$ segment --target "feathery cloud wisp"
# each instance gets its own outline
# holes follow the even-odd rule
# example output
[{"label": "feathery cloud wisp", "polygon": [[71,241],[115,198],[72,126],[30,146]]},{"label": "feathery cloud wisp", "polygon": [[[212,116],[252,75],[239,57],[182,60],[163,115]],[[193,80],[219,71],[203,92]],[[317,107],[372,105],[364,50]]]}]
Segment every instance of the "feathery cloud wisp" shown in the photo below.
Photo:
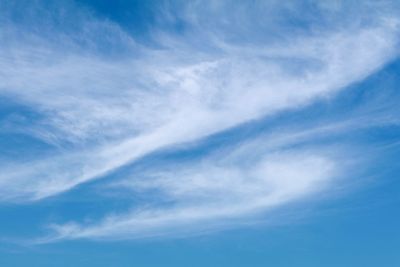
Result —
[{"label": "feathery cloud wisp", "polygon": [[[19,32],[27,29],[26,22],[16,22],[6,11],[1,22],[0,37],[2,41],[0,52],[0,94],[32,109],[38,114],[37,118],[22,126],[22,131],[50,145],[50,156],[46,155],[22,163],[15,159],[5,159],[0,162],[3,171],[0,175],[0,201],[31,201],[57,195],[89,181],[104,177],[148,154],[164,148],[196,141],[247,122],[302,107],[327,97],[373,73],[397,56],[399,27],[397,19],[383,6],[380,12],[372,12],[369,24],[362,24],[362,16],[354,18],[348,28],[336,24],[320,27],[316,31],[306,30],[296,34],[284,31],[289,25],[278,20],[255,22],[252,15],[261,17],[255,7],[243,3],[246,14],[234,8],[240,22],[238,28],[222,2],[198,9],[195,4],[182,5],[179,17],[187,26],[187,31],[179,36],[166,30],[151,32],[158,46],[151,48],[139,43],[124,29],[117,24],[80,11],[74,6],[65,7],[61,13],[77,18],[74,22],[51,15],[39,4],[33,8],[32,14],[35,18],[43,16],[42,32],[33,32],[22,37]],[[156,189],[179,203],[167,209],[155,208],[147,211],[107,218],[102,222],[90,227],[74,225],[56,227],[61,237],[104,237],[121,236],[125,233],[151,235],[169,227],[187,222],[197,222],[229,217],[277,206],[312,192],[332,177],[338,167],[333,160],[318,153],[308,154],[302,151],[293,154],[279,151],[273,157],[263,150],[264,155],[251,164],[234,166],[230,163],[207,159],[204,164],[184,165],[177,173],[165,172],[153,179],[125,184],[140,189]],[[294,8],[271,5],[269,12],[287,12],[294,16]],[[204,21],[205,13],[218,14],[221,19]],[[167,21],[176,19],[164,9],[164,17],[158,19]],[[269,41],[260,31],[270,32],[276,36]],[[333,16],[332,7],[318,7]],[[103,51],[124,51],[114,54]],[[240,41],[233,36],[246,37]],[[216,199],[215,195],[227,196]]]}]

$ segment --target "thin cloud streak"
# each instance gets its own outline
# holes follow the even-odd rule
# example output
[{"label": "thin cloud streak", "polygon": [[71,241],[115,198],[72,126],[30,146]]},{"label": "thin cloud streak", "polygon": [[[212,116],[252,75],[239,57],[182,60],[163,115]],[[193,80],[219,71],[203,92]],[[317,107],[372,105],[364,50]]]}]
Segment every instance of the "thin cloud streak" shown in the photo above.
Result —
[{"label": "thin cloud streak", "polygon": [[[119,181],[106,184],[102,190],[118,193],[120,189],[124,192],[130,191],[132,196],[153,196],[151,203],[136,203],[130,212],[109,215],[102,219],[89,223],[70,222],[63,224],[52,224],[48,226],[52,231],[49,235],[32,241],[36,243],[56,242],[60,240],[86,239],[109,240],[152,238],[193,235],[200,233],[242,225],[262,215],[268,214],[269,221],[274,221],[273,212],[276,208],[296,202],[303,198],[311,198],[323,192],[325,198],[341,191],[348,183],[347,179],[356,172],[353,168],[357,168],[369,160],[364,157],[357,160],[345,147],[340,148],[337,143],[309,146],[307,143],[368,127],[387,124],[382,122],[373,125],[357,120],[330,124],[312,128],[275,132],[235,145],[233,149],[219,150],[204,158],[172,164],[153,166],[143,170],[124,174]],[[352,153],[358,154],[353,148]]]},{"label": "thin cloud streak", "polygon": [[97,239],[127,239],[149,237],[153,237],[170,233],[179,234],[195,229],[198,231],[211,229],[216,221],[230,219],[239,221],[243,216],[269,210],[323,189],[328,185],[336,170],[332,161],[322,156],[301,152],[288,152],[269,155],[248,167],[240,166],[235,166],[226,162],[205,162],[191,166],[186,166],[182,169],[178,167],[172,171],[158,173],[129,185],[136,191],[157,190],[164,201],[175,203],[166,208],[154,207],[140,209],[127,214],[107,216],[103,221],[93,225],[81,225],[74,223],[62,225],[52,225],[51,228],[55,231],[54,235],[38,240],[38,242],[50,242],[62,239],[92,238]]}]

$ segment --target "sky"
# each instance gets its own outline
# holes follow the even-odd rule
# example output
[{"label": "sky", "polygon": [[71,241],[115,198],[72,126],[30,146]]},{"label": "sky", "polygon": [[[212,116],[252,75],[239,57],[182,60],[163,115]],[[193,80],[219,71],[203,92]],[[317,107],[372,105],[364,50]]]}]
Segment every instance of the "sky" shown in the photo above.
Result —
[{"label": "sky", "polygon": [[0,0],[0,266],[123,266],[255,266],[364,266],[400,267],[400,90],[400,3],[396,1],[264,1],[206,0],[202,1],[140,0],[59,0]]}]

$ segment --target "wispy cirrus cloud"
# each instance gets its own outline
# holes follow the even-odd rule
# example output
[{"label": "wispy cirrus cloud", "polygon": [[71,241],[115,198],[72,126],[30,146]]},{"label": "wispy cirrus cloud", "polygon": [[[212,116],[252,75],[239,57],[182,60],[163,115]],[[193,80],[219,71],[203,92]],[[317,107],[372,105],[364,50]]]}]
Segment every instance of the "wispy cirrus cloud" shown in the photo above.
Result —
[{"label": "wispy cirrus cloud", "polygon": [[168,201],[173,202],[166,207],[160,206],[153,206],[128,212],[124,214],[107,216],[101,221],[95,224],[85,224],[81,225],[74,223],[50,226],[55,232],[46,238],[37,241],[46,242],[62,239],[90,238],[97,239],[125,239],[177,235],[215,229],[221,221],[230,220],[233,224],[238,223],[243,216],[254,215],[261,211],[267,211],[300,198],[319,191],[327,186],[334,174],[334,163],[328,159],[321,156],[304,153],[292,153],[288,152],[268,156],[246,167],[212,162],[204,162],[198,166],[189,166],[155,174],[151,177],[142,177],[143,180],[120,184],[125,189],[130,188],[143,194],[147,192],[157,192],[162,202]]},{"label": "wispy cirrus cloud", "polygon": [[35,243],[44,243],[67,239],[93,239],[97,240],[151,238],[191,235],[250,223],[255,220],[264,220],[262,215],[268,214],[268,222],[274,222],[273,212],[276,208],[318,195],[330,196],[348,187],[350,177],[357,174],[356,168],[364,164],[368,159],[360,156],[358,150],[346,151],[350,146],[342,146],[337,142],[320,142],[324,139],[341,136],[346,133],[389,123],[384,121],[367,122],[360,117],[355,120],[326,124],[300,129],[271,129],[269,133],[229,145],[193,159],[146,165],[129,171],[124,171],[111,181],[105,182],[101,185],[103,192],[111,192],[131,195],[134,203],[132,209],[122,212],[113,212],[101,220],[93,219],[86,223],[72,222],[48,225],[52,232],[45,237],[34,240]]},{"label": "wispy cirrus cloud", "polygon": [[[53,146],[51,157],[45,156],[21,164],[12,158],[0,162],[4,170],[0,176],[0,199],[10,201],[33,201],[56,195],[98,178],[105,178],[110,173],[152,152],[168,147],[197,141],[249,121],[303,107],[315,101],[330,97],[340,90],[372,74],[397,56],[399,27],[396,17],[383,5],[369,15],[371,23],[363,24],[363,15],[350,20],[348,15],[343,18],[350,23],[348,28],[327,19],[321,27],[309,17],[301,18],[292,5],[272,4],[267,12],[293,16],[307,23],[306,30],[292,31],[294,26],[273,16],[269,22],[263,16],[260,24],[254,18],[261,18],[257,8],[268,8],[243,4],[243,11],[234,7],[235,18],[226,10],[225,2],[211,3],[204,8],[197,9],[195,4],[181,4],[177,17],[165,9],[158,20],[170,23],[180,19],[187,29],[182,35],[163,29],[155,29],[151,34],[156,45],[151,47],[138,43],[127,30],[116,23],[93,15],[74,6],[63,4],[61,16],[54,16],[35,1],[32,16],[26,21],[40,19],[42,31],[34,31],[8,14],[2,22],[1,39],[6,40],[0,48],[0,93],[30,107],[41,115],[37,119],[24,126],[27,133]],[[209,159],[201,164],[183,165],[178,172],[168,171],[151,175],[155,179],[124,183],[128,187],[157,189],[178,201],[178,205],[165,209],[156,208],[132,214],[106,218],[104,222],[88,227],[75,225],[57,228],[62,238],[123,236],[127,232],[133,237],[140,233],[160,233],[171,225],[240,215],[254,210],[277,206],[310,193],[332,178],[337,166],[334,160],[321,155],[318,151],[311,154],[299,150],[295,153],[277,152],[275,156],[266,156],[268,151],[264,151],[258,160],[245,166]],[[344,15],[343,6],[317,6],[319,12],[333,16]],[[207,13],[219,19],[203,21]],[[214,199],[214,191],[228,198]],[[19,31],[32,32],[24,37],[20,36]],[[193,197],[195,201],[189,205],[184,204]],[[16,7],[6,5],[8,11]]]}]

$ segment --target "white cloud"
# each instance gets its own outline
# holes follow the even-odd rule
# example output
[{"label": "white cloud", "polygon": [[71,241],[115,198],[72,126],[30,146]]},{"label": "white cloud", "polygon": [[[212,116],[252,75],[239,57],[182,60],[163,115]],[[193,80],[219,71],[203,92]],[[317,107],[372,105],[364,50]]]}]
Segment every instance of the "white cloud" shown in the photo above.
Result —
[{"label": "white cloud", "polygon": [[[196,51],[183,51],[177,54],[169,51],[157,52],[147,51],[152,56],[119,62],[102,60],[92,56],[87,56],[52,54],[54,63],[48,64],[26,59],[33,56],[31,51],[17,46],[16,57],[2,61],[2,78],[2,89],[43,112],[46,119],[42,122],[41,131],[50,131],[61,140],[73,140],[81,144],[69,155],[47,159],[40,159],[27,165],[32,177],[43,177],[27,188],[14,187],[15,194],[36,199],[59,193],[83,182],[103,176],[108,172],[150,152],[165,146],[192,141],[261,116],[269,115],[281,110],[296,108],[320,97],[325,97],[346,86],[363,78],[383,65],[396,54],[396,29],[381,27],[348,32],[328,33],[322,37],[308,39],[304,37],[291,46],[279,48],[257,47],[257,52],[247,53],[248,49],[242,51],[237,47],[227,49],[225,54],[215,56],[212,60],[198,59],[181,62],[191,54],[196,55]],[[299,58],[299,67],[290,73],[291,58]],[[4,172],[3,177],[11,175]],[[13,182],[23,178],[16,177]],[[45,59],[49,57],[45,52]]]},{"label": "white cloud", "polygon": [[[331,96],[340,90],[370,75],[395,58],[398,52],[398,20],[384,10],[371,13],[371,23],[363,24],[358,16],[348,27],[333,25],[291,35],[290,31],[282,33],[283,37],[268,38],[268,34],[259,34],[275,28],[282,32],[288,25],[280,25],[278,20],[260,25],[248,13],[237,10],[240,20],[231,27],[232,17],[216,4],[196,12],[196,5],[187,5],[182,16],[191,30],[179,37],[168,31],[153,33],[160,47],[156,49],[137,44],[133,38],[116,24],[73,9],[64,11],[77,17],[75,23],[47,21],[55,27],[43,27],[45,31],[21,37],[18,32],[25,27],[6,19],[1,22],[0,44],[0,93],[28,106],[40,114],[40,118],[25,126],[27,134],[33,134],[51,144],[68,144],[67,148],[55,149],[51,157],[43,157],[21,164],[16,159],[3,160],[0,178],[0,200],[25,201],[37,200],[56,195],[86,182],[102,177],[152,152],[170,146],[192,142],[252,120],[299,108],[317,100]],[[228,162],[219,163],[209,160],[202,164],[186,165],[177,173],[167,172],[154,179],[133,183],[138,189],[156,188],[180,204],[166,209],[155,209],[109,218],[95,226],[66,225],[57,228],[61,237],[102,237],[162,233],[162,229],[188,222],[199,222],[240,215],[286,203],[319,189],[331,178],[336,169],[335,162],[317,152],[293,154],[277,151],[274,157],[265,151],[256,164],[233,166]],[[218,21],[203,21],[204,12],[219,13]],[[123,48],[125,52],[111,56],[101,52]],[[236,34],[252,40],[239,41],[229,37]],[[273,4],[269,13],[283,12]],[[285,12],[295,12],[292,6],[284,6]],[[39,8],[36,15],[48,12]],[[284,135],[279,141],[287,142]]]},{"label": "white cloud", "polygon": [[238,226],[263,218],[275,223],[274,209],[307,198],[314,198],[319,192],[329,197],[340,191],[349,183],[348,178],[356,173],[353,168],[360,165],[366,158],[354,157],[355,150],[343,152],[349,147],[340,148],[336,142],[333,146],[319,145],[310,146],[305,144],[371,125],[359,119],[350,121],[309,128],[274,131],[226,149],[220,149],[199,159],[158,165],[127,172],[118,180],[106,183],[102,186],[106,192],[113,191],[117,198],[120,192],[128,193],[137,199],[145,196],[146,202],[135,201],[134,208],[119,214],[114,212],[101,220],[90,220],[84,223],[73,222],[49,225],[51,233],[47,236],[34,240],[35,243],[44,243],[72,239],[133,239],[155,237],[196,235],[206,232]]},{"label": "white cloud", "polygon": [[[162,199],[160,207],[152,206],[130,212],[126,214],[108,216],[101,222],[91,225],[80,225],[73,223],[62,225],[52,225],[55,234],[38,242],[47,242],[62,239],[88,238],[101,239],[126,239],[161,236],[172,234],[177,235],[192,232],[192,234],[204,230],[209,230],[216,227],[215,223],[228,219],[239,222],[241,217],[272,209],[283,204],[289,203],[326,187],[337,173],[333,162],[324,156],[301,152],[290,152],[271,154],[253,163],[249,166],[236,166],[232,163],[211,161],[203,162],[192,166],[176,167],[171,170],[157,173],[150,177],[145,177],[139,180],[134,178],[130,183],[119,184],[125,188],[130,187],[134,190],[142,193],[158,191],[156,198]],[[161,206],[164,200],[173,203],[165,207]]]}]

